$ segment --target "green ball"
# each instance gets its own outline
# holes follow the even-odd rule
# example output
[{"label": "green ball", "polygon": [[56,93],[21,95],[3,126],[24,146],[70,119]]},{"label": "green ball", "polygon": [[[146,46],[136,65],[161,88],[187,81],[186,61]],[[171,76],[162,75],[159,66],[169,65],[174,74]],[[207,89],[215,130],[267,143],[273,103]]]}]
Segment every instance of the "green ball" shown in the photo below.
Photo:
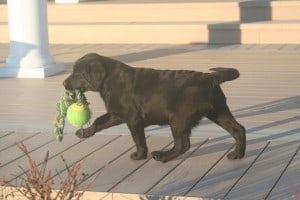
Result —
[{"label": "green ball", "polygon": [[88,105],[84,104],[73,103],[68,109],[67,112],[67,119],[70,124],[76,127],[81,127],[87,123],[90,119],[91,117],[91,113],[89,108]]}]

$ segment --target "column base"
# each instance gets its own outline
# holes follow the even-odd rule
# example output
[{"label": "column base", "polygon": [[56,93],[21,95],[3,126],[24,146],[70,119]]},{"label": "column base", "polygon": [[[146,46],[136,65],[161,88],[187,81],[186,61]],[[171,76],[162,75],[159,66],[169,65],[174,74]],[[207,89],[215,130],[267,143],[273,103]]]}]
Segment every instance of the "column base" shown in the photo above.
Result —
[{"label": "column base", "polygon": [[64,70],[64,65],[60,63],[55,63],[39,68],[17,68],[10,66],[6,66],[0,67],[0,77],[5,77],[24,78],[43,78],[57,74],[62,73]]}]

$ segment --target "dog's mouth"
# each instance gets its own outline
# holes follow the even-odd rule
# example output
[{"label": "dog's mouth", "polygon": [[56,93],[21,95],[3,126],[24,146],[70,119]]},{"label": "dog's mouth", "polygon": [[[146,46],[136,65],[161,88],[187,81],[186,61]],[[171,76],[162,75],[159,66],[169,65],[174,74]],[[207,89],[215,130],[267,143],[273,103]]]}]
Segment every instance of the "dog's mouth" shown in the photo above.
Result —
[{"label": "dog's mouth", "polygon": [[63,81],[63,84],[64,88],[68,91],[72,91],[78,89],[79,89],[83,92],[85,92],[89,90],[97,91],[97,88],[94,87],[86,77],[82,74],[78,75],[80,76],[73,76],[69,77]]},{"label": "dog's mouth", "polygon": [[87,91],[87,90],[83,88],[77,88],[83,93]]},{"label": "dog's mouth", "polygon": [[81,91],[81,88],[78,88],[72,87],[72,85],[68,80],[67,78],[63,83],[63,85],[65,89],[66,90],[70,92],[71,91],[75,90],[76,89],[80,89]]},{"label": "dog's mouth", "polygon": [[72,84],[71,84],[66,81],[64,81],[63,84],[64,87],[66,91],[67,91],[71,92],[77,89],[78,89],[83,93],[87,91],[88,90],[84,87],[73,87]]},{"label": "dog's mouth", "polygon": [[66,90],[70,91],[71,90],[69,82],[66,80],[64,82],[63,80],[63,85]]}]

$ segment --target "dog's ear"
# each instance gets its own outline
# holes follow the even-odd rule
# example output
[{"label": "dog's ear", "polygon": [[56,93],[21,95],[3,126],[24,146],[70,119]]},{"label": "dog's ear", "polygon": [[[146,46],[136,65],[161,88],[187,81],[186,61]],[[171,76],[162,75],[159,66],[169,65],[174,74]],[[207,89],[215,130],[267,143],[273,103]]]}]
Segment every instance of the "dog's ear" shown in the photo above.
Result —
[{"label": "dog's ear", "polygon": [[107,77],[107,72],[105,67],[103,63],[99,60],[95,60],[92,62],[90,62],[86,68],[86,74],[83,76],[87,76],[87,82],[88,80],[91,87],[92,87],[91,90],[95,91],[99,91],[103,86],[106,75]]}]

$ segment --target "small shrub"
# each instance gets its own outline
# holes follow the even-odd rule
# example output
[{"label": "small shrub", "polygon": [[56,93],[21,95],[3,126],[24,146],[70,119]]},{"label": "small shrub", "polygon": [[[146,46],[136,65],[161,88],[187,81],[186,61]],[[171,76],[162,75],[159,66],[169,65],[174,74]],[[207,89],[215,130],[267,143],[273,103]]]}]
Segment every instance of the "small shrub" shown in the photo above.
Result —
[{"label": "small shrub", "polygon": [[87,179],[88,175],[83,173],[80,176],[82,177],[79,179],[77,178],[79,174],[81,167],[81,163],[76,164],[71,167],[67,165],[66,160],[61,156],[62,161],[64,164],[67,171],[67,177],[63,180],[59,175],[58,177],[60,186],[57,190],[53,189],[56,182],[53,177],[53,175],[50,170],[47,169],[47,165],[49,158],[49,152],[47,152],[45,157],[42,163],[38,165],[36,163],[31,157],[26,147],[23,143],[19,143],[21,144],[17,144],[18,148],[24,153],[28,160],[29,170],[26,170],[19,166],[22,170],[26,176],[20,178],[20,177],[16,179],[16,184],[12,184],[10,181],[0,180],[1,187],[0,192],[0,199],[6,200],[12,199],[16,199],[18,195],[29,200],[80,200],[85,192],[91,185],[97,176],[83,188],[79,186]]}]

